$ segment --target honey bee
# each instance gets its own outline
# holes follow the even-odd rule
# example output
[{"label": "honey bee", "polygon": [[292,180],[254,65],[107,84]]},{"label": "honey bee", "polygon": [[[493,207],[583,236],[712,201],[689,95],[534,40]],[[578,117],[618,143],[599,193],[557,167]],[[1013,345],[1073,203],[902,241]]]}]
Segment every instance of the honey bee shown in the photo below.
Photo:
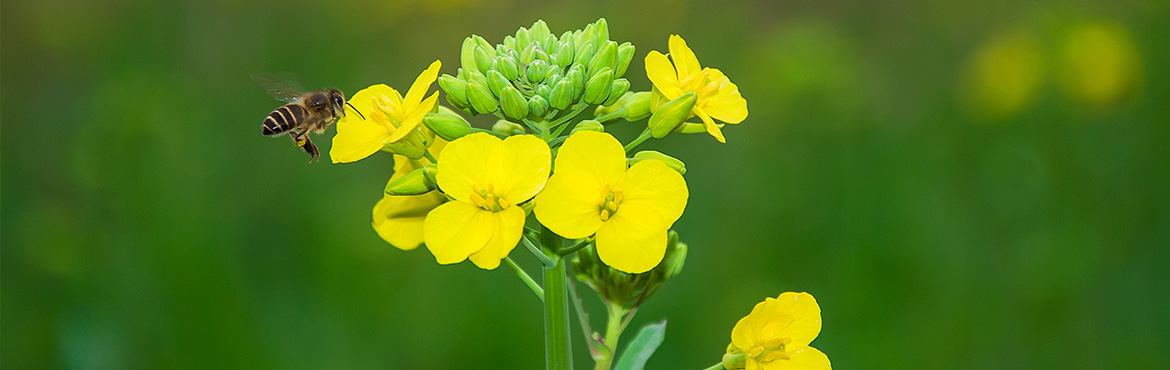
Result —
[{"label": "honey bee", "polygon": [[[253,75],[253,80],[275,98],[289,103],[272,111],[262,122],[262,135],[267,136],[278,136],[289,132],[292,142],[310,155],[310,163],[319,159],[319,151],[308,136],[310,132],[321,133],[337,119],[346,115],[344,105],[354,106],[346,101],[345,94],[335,88],[319,91],[307,92],[295,82],[269,75]],[[355,112],[364,118],[354,107]]]}]

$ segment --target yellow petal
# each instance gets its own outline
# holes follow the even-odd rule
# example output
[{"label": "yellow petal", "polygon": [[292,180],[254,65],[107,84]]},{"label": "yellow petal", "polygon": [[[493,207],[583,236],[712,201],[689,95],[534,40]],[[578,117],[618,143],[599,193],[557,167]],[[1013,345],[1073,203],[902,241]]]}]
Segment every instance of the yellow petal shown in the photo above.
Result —
[{"label": "yellow petal", "polygon": [[530,199],[543,189],[548,179],[551,165],[551,154],[548,144],[532,135],[519,135],[508,137],[493,151],[488,154],[486,180],[494,186],[495,194],[508,201],[512,204],[518,204]]},{"label": "yellow petal", "polygon": [[478,252],[484,248],[497,228],[497,221],[492,213],[466,203],[456,201],[444,203],[428,213],[424,223],[424,234],[425,244],[440,264],[451,264],[461,262],[471,255]]},{"label": "yellow petal", "polygon": [[673,170],[660,160],[645,160],[634,164],[627,172],[622,187],[623,199],[619,207],[619,214],[624,207],[632,205],[650,208],[656,211],[669,229],[682,214],[685,208],[689,195],[688,189],[683,178],[677,171]]},{"label": "yellow petal", "polygon": [[691,49],[687,46],[685,41],[679,35],[671,35],[669,41],[669,49],[671,57],[678,72],[678,80],[682,80],[686,78],[700,73],[702,69],[697,58]]},{"label": "yellow petal", "polygon": [[766,300],[757,304],[748,316],[741,318],[733,328],[731,335],[732,343],[737,347],[743,349],[748,349],[753,348],[761,344],[763,339],[757,337],[757,332],[753,329],[757,326],[757,322],[765,316],[763,312],[767,309],[764,307],[774,305],[772,298],[767,298]]},{"label": "yellow petal", "polygon": [[495,150],[497,146],[502,145],[502,140],[486,133],[474,133],[455,140],[447,145],[439,157],[437,180],[440,189],[449,196],[457,200],[470,203],[470,195],[474,190],[475,186],[486,186],[488,166],[487,161],[489,153]]},{"label": "yellow petal", "polygon": [[496,219],[496,228],[486,246],[480,251],[469,256],[470,260],[481,269],[493,270],[500,265],[500,261],[510,253],[520,240],[526,216],[524,211],[519,207],[511,207],[500,212],[494,213],[492,217]]},{"label": "yellow petal", "polygon": [[[417,109],[425,109],[422,107],[428,107],[420,114],[416,113],[412,115],[404,116],[400,122],[398,127],[391,135],[389,139],[390,142],[395,142],[401,139],[407,135],[415,131],[415,129],[419,128],[425,113],[433,109],[437,101],[438,92],[436,92],[423,101],[421,106],[414,108]],[[408,107],[407,109],[412,109]]]},{"label": "yellow petal", "polygon": [[796,351],[788,351],[791,359],[785,360],[777,360],[771,362],[780,366],[782,366],[777,369],[805,370],[831,370],[831,362],[825,354],[817,349],[812,347],[805,347]]},{"label": "yellow petal", "polygon": [[330,152],[330,157],[333,163],[346,163],[353,162],[363,159],[380,150],[390,137],[390,133],[385,126],[375,123],[371,120],[363,120],[359,118],[338,123],[337,134],[333,137]]},{"label": "yellow petal", "polygon": [[[790,351],[798,350],[805,347],[816,338],[822,327],[820,309],[814,297],[807,293],[787,292],[782,294],[775,300],[779,305],[777,311],[792,315],[792,322],[783,329],[779,336],[792,338],[792,342],[785,347]],[[761,327],[762,330],[769,330],[765,327]]]},{"label": "yellow petal", "polygon": [[717,139],[720,143],[726,143],[725,137],[722,133],[720,128],[704,110],[696,108],[694,112],[704,123],[704,125],[708,133]]},{"label": "yellow petal", "polygon": [[666,96],[667,100],[672,100],[683,94],[680,92],[676,70],[666,56],[657,51],[651,50],[645,58],[645,67],[647,72],[647,76],[662,95]]},{"label": "yellow petal", "polygon": [[727,123],[736,124],[745,120],[748,115],[747,102],[741,95],[737,86],[715,69],[710,69],[711,79],[720,85],[719,91],[714,95],[704,100],[703,110],[714,118]]},{"label": "yellow petal", "polygon": [[623,203],[612,217],[599,228],[596,234],[596,245],[598,254],[602,262],[618,270],[629,273],[643,273],[659,265],[665,253],[668,230],[655,209],[636,204],[630,205]]},{"label": "yellow petal", "polygon": [[426,194],[415,196],[392,196],[386,195],[373,207],[372,225],[380,237],[390,244],[402,250],[413,250],[423,243],[424,239],[423,230],[425,217],[428,212],[444,202],[445,198],[438,192],[430,192]]},{"label": "yellow petal", "polygon": [[571,239],[579,239],[587,237],[596,233],[603,223],[599,215],[599,205],[603,199],[602,194],[604,185],[580,172],[558,172],[551,177],[543,191],[537,196],[535,211],[538,221],[558,235]]},{"label": "yellow petal", "polygon": [[616,184],[620,182],[626,169],[626,160],[625,151],[620,143],[611,135],[607,133],[591,131],[581,131],[574,134],[567,139],[559,150],[555,164],[555,173],[574,172],[580,172],[597,183],[605,183]]},{"label": "yellow petal", "polygon": [[[432,84],[437,78],[439,70],[441,66],[441,61],[436,60],[425,70],[418,76],[411,86],[402,102],[405,109],[409,111],[418,106],[423,97]],[[408,112],[402,112],[401,115],[406,115]]]}]

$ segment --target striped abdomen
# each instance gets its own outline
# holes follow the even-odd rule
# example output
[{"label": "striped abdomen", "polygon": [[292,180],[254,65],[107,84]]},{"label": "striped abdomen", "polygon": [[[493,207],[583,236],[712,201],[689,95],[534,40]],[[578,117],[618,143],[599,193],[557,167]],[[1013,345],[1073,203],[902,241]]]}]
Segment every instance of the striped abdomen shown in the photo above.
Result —
[{"label": "striped abdomen", "polygon": [[266,117],[262,124],[262,135],[273,135],[280,134],[293,128],[304,121],[308,114],[304,107],[297,104],[287,104],[275,110]]}]

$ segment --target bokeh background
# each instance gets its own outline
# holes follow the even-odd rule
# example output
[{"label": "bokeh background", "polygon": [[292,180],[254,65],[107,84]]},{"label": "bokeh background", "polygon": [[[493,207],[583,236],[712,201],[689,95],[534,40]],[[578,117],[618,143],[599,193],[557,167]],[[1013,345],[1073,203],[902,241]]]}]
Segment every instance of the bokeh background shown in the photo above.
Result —
[{"label": "bokeh background", "polygon": [[[0,257],[0,367],[7,369],[302,369],[539,368],[543,365],[540,305],[509,270],[481,271],[469,263],[440,267],[425,250],[406,252],[387,246],[369,227],[370,213],[393,164],[385,154],[350,165],[312,164],[286,140],[259,136],[261,118],[278,105],[247,77],[258,72],[294,72],[311,88],[336,86],[350,93],[376,82],[404,88],[433,60],[442,59],[445,73],[454,73],[462,39],[473,32],[495,42],[540,18],[557,34],[606,16],[614,40],[633,42],[640,49],[627,74],[636,89],[649,89],[641,58],[651,49],[665,51],[669,34],[683,34],[705,65],[720,68],[738,84],[752,111],[746,123],[726,129],[727,145],[704,135],[675,136],[646,145],[686,160],[692,199],[676,228],[691,248],[685,270],[640,311],[633,325],[669,318],[666,341],[648,365],[654,369],[702,369],[720,360],[733,325],[759,301],[786,291],[811,291],[823,307],[824,329],[815,343],[841,369],[957,368],[962,369],[1167,369],[1170,364],[1170,5],[1163,1],[762,1],[737,3],[659,0],[584,2],[380,1],[328,2],[7,0],[2,3]],[[628,141],[640,128],[625,123],[612,131]],[[590,368],[587,352],[577,342],[577,367]],[[532,269],[536,263],[519,248],[512,256]],[[317,142],[327,152],[332,131]]]}]

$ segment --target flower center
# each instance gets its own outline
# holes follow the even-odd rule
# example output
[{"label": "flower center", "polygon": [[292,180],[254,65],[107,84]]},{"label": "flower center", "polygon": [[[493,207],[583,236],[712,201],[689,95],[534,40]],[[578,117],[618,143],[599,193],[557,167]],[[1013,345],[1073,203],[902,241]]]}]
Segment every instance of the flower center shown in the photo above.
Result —
[{"label": "flower center", "polygon": [[473,191],[469,197],[473,205],[490,212],[498,212],[509,208],[512,205],[505,199],[501,198],[494,193],[494,186],[488,183],[488,187],[485,189],[477,185],[473,186]]},{"label": "flower center", "polygon": [[711,81],[709,68],[703,68],[701,72],[687,77],[678,83],[683,91],[694,92],[697,94],[696,107],[701,107],[713,96],[718,93],[720,87],[718,81]]},{"label": "flower center", "polygon": [[382,114],[373,114],[374,121],[386,127],[392,134],[400,124],[400,121],[396,112],[396,104],[385,95],[380,95],[372,98],[375,108]]},{"label": "flower center", "polygon": [[790,356],[785,350],[785,346],[791,342],[791,337],[786,337],[778,338],[772,337],[762,344],[751,349],[747,353],[748,356],[761,363],[768,363],[778,359],[790,360]]},{"label": "flower center", "polygon": [[599,215],[602,221],[606,221],[616,213],[623,198],[623,194],[620,188],[612,187],[607,184],[602,190],[603,199],[599,206]]}]

